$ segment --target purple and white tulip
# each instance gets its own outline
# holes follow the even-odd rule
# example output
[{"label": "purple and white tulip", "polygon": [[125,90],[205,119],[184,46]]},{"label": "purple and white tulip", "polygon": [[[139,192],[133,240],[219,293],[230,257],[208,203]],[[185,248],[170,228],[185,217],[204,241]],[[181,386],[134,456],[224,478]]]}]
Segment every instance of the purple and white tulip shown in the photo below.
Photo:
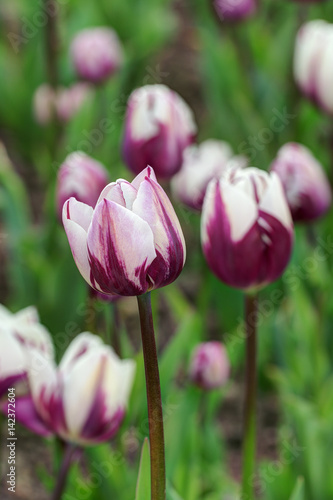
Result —
[{"label": "purple and white tulip", "polygon": [[49,332],[39,322],[38,313],[34,307],[29,307],[13,314],[0,304],[0,397],[5,393],[10,386],[21,380],[26,378],[30,355],[31,351],[35,350],[40,352],[49,359],[53,359],[53,346]]},{"label": "purple and white tulip", "polygon": [[44,83],[37,88],[34,94],[33,99],[33,110],[34,116],[37,122],[41,125],[46,125],[51,122],[53,116],[56,112],[56,93],[49,84]]},{"label": "purple and white tulip", "polygon": [[29,370],[29,381],[32,395],[17,399],[16,415],[18,420],[32,431],[44,436],[59,435],[63,440],[83,445],[91,445],[107,441],[115,435],[123,419],[132,385],[135,371],[135,363],[131,360],[120,360],[111,347],[104,345],[99,337],[86,332],[74,339],[66,351],[58,368],[53,361],[44,357],[38,351],[33,353]]},{"label": "purple and white tulip", "polygon": [[56,108],[57,114],[59,121],[65,123],[71,120],[80,110],[88,99],[91,94],[92,90],[91,86],[88,84],[83,82],[79,82],[74,84],[68,88],[62,87],[58,90],[56,100]]},{"label": "purple and white tulip", "polygon": [[221,387],[227,383],[230,373],[230,363],[224,344],[214,341],[199,344],[195,349],[192,355],[189,370],[190,380],[199,387],[205,390],[209,390]]},{"label": "purple and white tulip", "polygon": [[275,280],[281,275],[288,263],[291,253],[293,241],[293,225],[290,212],[280,179],[274,172],[270,174],[253,167],[244,169],[230,170],[219,180],[212,180],[207,189],[203,207],[201,223],[201,236],[203,251],[209,266],[219,279],[231,286],[248,291],[257,289]]},{"label": "purple and white tulip", "polygon": [[128,102],[123,143],[123,156],[126,163],[131,170],[137,174],[150,165],[155,171],[158,178],[170,178],[181,168],[183,152],[186,147],[194,142],[197,130],[192,111],[181,97],[175,92],[163,85],[148,85],[133,91]]},{"label": "purple and white tulip", "polygon": [[216,12],[221,21],[239,21],[247,18],[251,16],[256,12],[257,8],[257,0],[214,0],[213,5]]},{"label": "purple and white tulip", "polygon": [[279,177],[283,185],[294,222],[309,222],[325,214],[331,205],[332,195],[328,180],[322,167],[308,148],[300,144],[294,143],[286,143],[279,151],[277,157],[273,162],[271,166],[271,171],[275,172]]},{"label": "purple and white tulip", "polygon": [[[181,169],[173,178],[171,182],[172,195],[177,199],[190,208],[201,211],[207,186],[212,179],[221,177],[225,170],[236,163],[238,167],[241,160],[237,157],[233,157],[233,153],[231,147],[226,142],[215,140],[208,140],[199,145],[192,145],[185,149],[183,157],[183,163]],[[245,159],[243,159],[243,164],[245,167]]]},{"label": "purple and white tulip", "polygon": [[115,31],[106,27],[96,27],[82,30],[75,36],[71,44],[70,50],[73,64],[78,75],[85,80],[95,83],[100,83],[105,81],[111,77],[121,66],[123,62],[123,51],[118,37]]},{"label": "purple and white tulip", "polygon": [[323,110],[329,114],[333,113],[333,95],[332,91],[333,83],[333,68],[332,64],[333,44],[333,25],[323,20],[314,20],[305,24],[299,29],[296,40],[294,56],[294,73],[295,79],[301,91],[311,100]]},{"label": "purple and white tulip", "polygon": [[105,294],[117,294],[125,296],[136,296],[169,284],[177,278],[183,267],[185,259],[185,242],[178,219],[166,194],[157,182],[153,169],[148,167],[130,183],[121,179],[109,184],[102,192],[96,205],[95,209],[72,198],[65,203],[63,209],[63,222],[76,265],[84,278],[94,289]]},{"label": "purple and white tulip", "polygon": [[108,173],[104,166],[99,162],[82,152],[78,151],[70,154],[66,158],[59,170],[57,178],[57,188],[56,192],[57,210],[60,221],[62,217],[62,211],[64,203],[71,197],[75,197],[79,201],[88,205],[94,208],[101,192],[108,182]]}]

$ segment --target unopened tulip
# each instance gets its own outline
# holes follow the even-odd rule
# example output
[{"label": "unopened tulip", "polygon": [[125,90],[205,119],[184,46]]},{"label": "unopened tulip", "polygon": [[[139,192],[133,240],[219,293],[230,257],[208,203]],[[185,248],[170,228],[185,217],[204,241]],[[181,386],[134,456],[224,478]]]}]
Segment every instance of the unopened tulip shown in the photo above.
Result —
[{"label": "unopened tulip", "polygon": [[65,203],[63,209],[63,222],[76,265],[84,278],[93,288],[100,292],[128,296],[140,295],[173,282],[181,272],[185,259],[185,243],[178,219],[168,198],[156,179],[153,169],[149,167],[143,171],[130,183],[121,179],[108,185],[102,192],[96,205],[95,209],[72,198]]},{"label": "unopened tulip", "polygon": [[36,121],[41,125],[46,125],[51,122],[53,116],[56,112],[56,93],[50,85],[44,83],[37,88],[34,94],[33,99],[33,110]]},{"label": "unopened tulip", "polygon": [[332,91],[333,85],[333,68],[332,64],[333,42],[333,25],[323,20],[315,20],[307,23],[301,27],[297,35],[294,57],[294,73],[297,84],[303,93],[311,100],[327,113],[333,113],[333,95]]},{"label": "unopened tulip", "polygon": [[[230,161],[233,160],[233,153],[231,147],[226,142],[214,140],[207,140],[199,146],[193,145],[185,149],[183,159],[181,170],[172,178],[171,185],[173,196],[190,208],[197,210],[201,210],[207,186],[211,179],[221,177],[225,170],[231,166]],[[234,157],[236,163],[238,157]]]},{"label": "unopened tulip", "polygon": [[100,338],[88,333],[82,333],[72,341],[57,368],[54,362],[45,358],[39,353],[35,351],[29,371],[29,380],[31,391],[31,396],[18,399],[16,412],[18,420],[34,432],[45,436],[56,434],[64,440],[83,445],[96,444],[111,439],[117,431],[123,419],[133,381],[135,369],[135,363],[131,360],[120,360],[111,348],[103,344]]},{"label": "unopened tulip", "polygon": [[79,151],[69,154],[59,169],[57,180],[57,191],[56,195],[57,201],[57,210],[61,220],[63,204],[71,197],[75,197],[79,201],[94,208],[101,192],[108,182],[108,173],[102,164],[84,153]]},{"label": "unopened tulip", "polygon": [[67,122],[71,120],[80,110],[89,97],[91,93],[91,86],[88,84],[83,82],[79,82],[74,84],[68,88],[63,87],[58,90],[56,100],[56,106],[57,116],[60,122]]},{"label": "unopened tulip", "polygon": [[78,75],[84,79],[94,83],[100,83],[105,81],[109,78],[119,69],[123,62],[123,51],[118,37],[115,31],[109,28],[103,27],[85,29],[79,32],[72,41],[70,50],[73,64]]},{"label": "unopened tulip", "polygon": [[291,254],[293,239],[293,226],[290,212],[280,180],[274,172],[270,174],[256,168],[247,168],[228,171],[220,180],[212,180],[207,188],[203,208],[201,226],[201,235],[203,251],[209,266],[219,279],[231,286],[245,290],[255,290],[275,280],[281,275],[288,263]]},{"label": "unopened tulip", "polygon": [[196,127],[192,112],[183,99],[175,92],[163,85],[148,85],[135,90],[130,96],[127,109],[123,145],[123,154],[125,162],[132,171],[137,174],[150,165],[155,171],[158,178],[170,178],[181,168],[183,152],[186,147],[194,142],[196,131]]},{"label": "unopened tulip", "polygon": [[325,213],[330,207],[332,198],[330,186],[327,178],[321,165],[312,154],[310,150],[301,144],[293,143],[287,143],[279,151],[277,157],[271,165],[271,170],[275,172],[279,177],[283,185],[294,222],[307,222],[316,219]]},{"label": "unopened tulip", "polygon": [[51,359],[53,358],[53,346],[49,332],[40,324],[37,312],[34,307],[30,307],[13,314],[0,304],[0,397],[5,393],[8,388],[16,382],[26,377],[29,363],[30,353],[33,349],[40,352],[45,356]]},{"label": "unopened tulip", "polygon": [[201,343],[195,349],[192,355],[189,372],[190,378],[193,383],[199,387],[206,390],[222,387],[228,380],[230,372],[230,365],[227,353],[225,347],[220,342],[212,341],[211,342]]},{"label": "unopened tulip", "polygon": [[214,0],[213,2],[214,8],[216,12],[221,20],[232,21],[238,21],[247,18],[251,16],[256,12],[257,8],[257,0]]}]

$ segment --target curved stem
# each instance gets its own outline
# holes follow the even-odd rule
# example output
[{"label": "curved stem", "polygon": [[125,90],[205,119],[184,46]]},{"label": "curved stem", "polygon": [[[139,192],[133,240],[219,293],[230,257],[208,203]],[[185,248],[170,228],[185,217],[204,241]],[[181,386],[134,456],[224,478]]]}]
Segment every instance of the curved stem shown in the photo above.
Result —
[{"label": "curved stem", "polygon": [[141,330],[145,369],[148,409],[150,444],[151,476],[151,500],[165,500],[166,489],[165,482],[165,465],[164,442],[163,420],[161,394],[157,354],[154,333],[150,292],[137,297],[140,317]]},{"label": "curved stem", "polygon": [[61,466],[59,472],[56,485],[54,490],[52,494],[52,500],[61,500],[62,495],[64,491],[66,485],[68,474],[72,461],[74,453],[77,449],[76,445],[71,444],[67,443]]},{"label": "curved stem", "polygon": [[257,296],[253,295],[245,295],[245,314],[246,336],[246,361],[245,384],[244,426],[243,449],[243,466],[242,489],[242,494],[241,498],[244,500],[254,500],[254,483],[256,438],[255,421],[257,376],[256,373],[256,352],[257,348],[256,344],[257,316]]}]

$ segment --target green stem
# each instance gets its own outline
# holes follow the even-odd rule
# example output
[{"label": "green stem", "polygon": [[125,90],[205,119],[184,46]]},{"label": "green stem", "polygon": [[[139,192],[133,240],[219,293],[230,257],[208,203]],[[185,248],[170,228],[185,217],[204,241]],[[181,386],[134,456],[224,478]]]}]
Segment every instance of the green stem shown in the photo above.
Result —
[{"label": "green stem", "polygon": [[55,488],[52,494],[52,500],[61,500],[66,484],[69,471],[75,451],[79,448],[75,445],[68,443],[66,446],[61,466],[59,472]]},{"label": "green stem", "polygon": [[150,444],[151,476],[151,500],[165,500],[166,491],[165,468],[164,438],[162,406],[158,362],[155,340],[152,313],[150,292],[137,297],[140,317],[141,331],[145,368],[148,409]]},{"label": "green stem", "polygon": [[256,343],[257,315],[257,297],[254,295],[245,295],[245,314],[246,336],[246,361],[245,384],[244,428],[243,447],[243,467],[242,490],[242,500],[254,500],[254,484],[256,437],[255,421],[256,399],[256,387],[257,383],[256,370],[256,352],[257,348]]}]

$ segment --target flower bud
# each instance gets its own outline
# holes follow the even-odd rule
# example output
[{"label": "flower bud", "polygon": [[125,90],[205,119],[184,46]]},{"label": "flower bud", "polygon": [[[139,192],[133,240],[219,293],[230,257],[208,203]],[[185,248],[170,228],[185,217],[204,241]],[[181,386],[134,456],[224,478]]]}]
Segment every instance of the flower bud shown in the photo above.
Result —
[{"label": "flower bud", "polygon": [[91,92],[91,86],[86,83],[80,82],[75,84],[68,88],[63,87],[58,90],[56,100],[56,108],[58,119],[62,122],[68,122],[79,111],[87,100]]},{"label": "flower bud", "polygon": [[279,177],[283,185],[292,216],[295,222],[307,222],[316,219],[325,213],[330,208],[332,196],[330,186],[322,167],[312,154],[309,149],[300,144],[294,143],[286,143],[279,151],[277,157],[272,163],[271,168]]},{"label": "flower bud", "polygon": [[22,379],[26,378],[29,358],[31,350],[37,350],[47,357],[53,359],[53,346],[49,332],[39,323],[38,313],[34,307],[29,307],[13,314],[0,304],[0,397],[5,393],[10,386]]},{"label": "flower bud", "polygon": [[248,291],[257,289],[275,280],[281,275],[288,263],[291,254],[293,239],[293,226],[290,212],[280,180],[274,172],[270,174],[253,167],[244,169],[230,170],[219,180],[212,180],[207,189],[204,201],[201,223],[201,236],[203,251],[209,266],[216,276],[228,285]]},{"label": "flower bud", "polygon": [[247,18],[251,16],[256,12],[257,8],[257,0],[214,0],[213,5],[216,12],[221,21],[239,21]]},{"label": "flower bud", "polygon": [[304,94],[324,111],[328,113],[333,113],[333,94],[332,90],[333,84],[333,74],[332,59],[331,55],[333,50],[333,25],[323,20],[314,20],[303,25],[299,30],[297,35],[294,56],[294,73],[295,79],[299,87]]},{"label": "flower bud", "polygon": [[191,381],[200,388],[207,390],[218,388],[226,384],[230,373],[230,365],[227,353],[225,347],[220,342],[212,341],[199,344],[194,350],[191,359],[189,374]]},{"label": "flower bud", "polygon": [[33,110],[36,121],[41,125],[46,125],[51,122],[53,115],[56,111],[55,108],[56,96],[56,92],[49,85],[44,83],[37,88],[34,94],[33,99]]},{"label": "flower bud", "polygon": [[58,215],[61,221],[62,215],[62,211],[65,201],[71,197],[75,197],[79,201],[94,208],[101,192],[108,183],[108,173],[102,164],[84,153],[77,151],[68,155],[58,171],[56,197]]},{"label": "flower bud", "polygon": [[163,85],[148,85],[135,90],[130,96],[127,109],[123,145],[123,154],[125,162],[132,171],[137,174],[150,165],[155,171],[158,178],[170,178],[181,168],[183,150],[195,140],[196,128],[192,112],[183,99],[175,92]]},{"label": "flower bud", "polygon": [[178,219],[168,198],[156,179],[153,169],[148,167],[130,183],[121,179],[106,186],[98,200],[95,209],[71,197],[63,206],[63,222],[76,265],[84,278],[94,289],[105,294],[117,294],[127,296],[135,296],[143,294],[150,290],[165,286],[175,280],[182,270],[185,259],[185,244],[183,234]]},{"label": "flower bud", "polygon": [[133,381],[135,369],[135,363],[131,360],[120,360],[111,347],[104,345],[99,337],[88,333],[83,333],[74,339],[66,351],[58,368],[53,361],[45,358],[38,352],[33,352],[29,369],[29,381],[31,389],[31,396],[16,400],[16,415],[18,420],[34,432],[45,436],[56,434],[64,440],[82,445],[92,445],[109,440],[115,435],[123,419]]},{"label": "flower bud", "polygon": [[94,83],[102,83],[108,79],[119,69],[123,62],[123,51],[117,35],[115,31],[109,28],[103,27],[83,29],[76,35],[71,44],[70,50],[73,64],[77,73],[81,78]]},{"label": "flower bud", "polygon": [[233,161],[233,153],[231,148],[226,142],[214,140],[207,140],[199,146],[193,145],[185,149],[183,157],[183,163],[181,169],[173,178],[171,182],[171,187],[174,197],[189,207],[196,210],[201,210],[206,189],[211,179],[221,177],[225,170],[230,167],[230,161]]}]

